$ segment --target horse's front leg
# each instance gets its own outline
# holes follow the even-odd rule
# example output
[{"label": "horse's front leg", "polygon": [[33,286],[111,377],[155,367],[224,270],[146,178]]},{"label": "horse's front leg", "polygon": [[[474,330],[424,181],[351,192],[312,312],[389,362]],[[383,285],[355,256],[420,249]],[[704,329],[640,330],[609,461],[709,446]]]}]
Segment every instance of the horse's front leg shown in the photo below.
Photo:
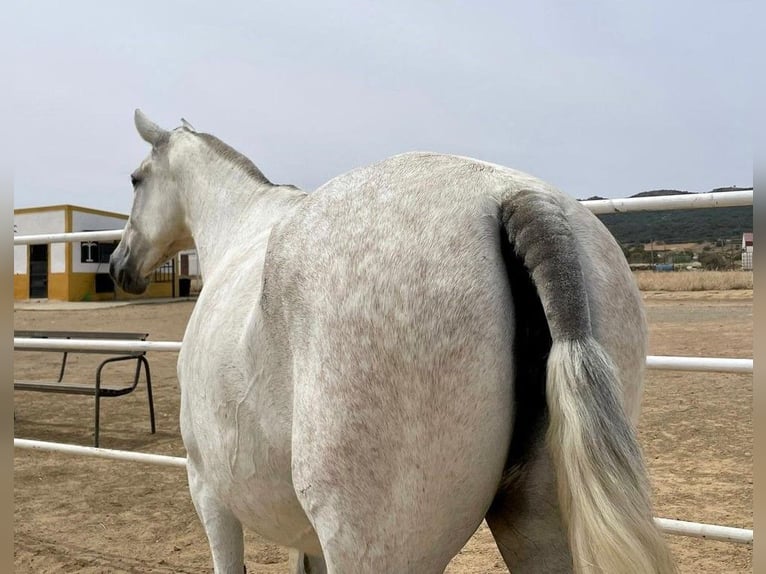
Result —
[{"label": "horse's front leg", "polygon": [[240,522],[227,507],[220,503],[209,491],[190,458],[188,468],[189,487],[192,500],[208,539],[211,551],[215,574],[241,574],[246,571],[244,565],[244,543],[242,526]]}]

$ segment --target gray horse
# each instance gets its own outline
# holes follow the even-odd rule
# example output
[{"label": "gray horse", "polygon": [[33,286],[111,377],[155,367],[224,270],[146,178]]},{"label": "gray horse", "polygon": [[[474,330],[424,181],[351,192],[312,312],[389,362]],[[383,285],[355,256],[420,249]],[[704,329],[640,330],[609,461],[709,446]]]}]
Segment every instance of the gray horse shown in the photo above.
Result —
[{"label": "gray horse", "polygon": [[512,573],[563,572],[625,574],[674,572],[673,562],[652,517],[649,484],[634,426],[639,412],[647,332],[639,293],[619,247],[598,219],[576,201],[534,177],[483,161],[431,153],[406,153],[336,177],[312,193],[270,182],[249,160],[213,136],[183,126],[167,132],[136,111],[136,127],[152,152],[133,174],[134,202],[122,239],[110,262],[117,285],[134,294],[145,290],[152,270],[182,249],[197,247],[204,286],[188,325],[178,363],[181,398],[180,428],[187,451],[189,490],[209,541],[216,574],[243,571],[243,526],[291,550],[292,572],[440,574],[485,518]]}]

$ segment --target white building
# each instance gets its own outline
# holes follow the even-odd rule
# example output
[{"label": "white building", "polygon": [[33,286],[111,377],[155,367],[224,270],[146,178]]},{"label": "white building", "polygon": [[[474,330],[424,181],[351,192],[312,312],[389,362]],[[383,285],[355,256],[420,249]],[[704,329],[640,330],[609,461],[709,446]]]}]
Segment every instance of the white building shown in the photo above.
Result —
[{"label": "white building", "polygon": [[[14,299],[18,300],[46,298],[67,301],[126,299],[135,297],[118,289],[109,275],[109,258],[119,241],[90,242],[48,243],[14,246]],[[19,235],[30,235],[123,229],[128,215],[70,205],[56,205],[43,207],[14,209],[14,234]],[[188,291],[188,284],[185,280],[198,274],[196,252],[187,250],[184,254],[186,265],[185,273],[179,273],[178,261],[169,261],[155,271],[150,285],[143,297],[170,297],[179,295],[183,287]]]}]

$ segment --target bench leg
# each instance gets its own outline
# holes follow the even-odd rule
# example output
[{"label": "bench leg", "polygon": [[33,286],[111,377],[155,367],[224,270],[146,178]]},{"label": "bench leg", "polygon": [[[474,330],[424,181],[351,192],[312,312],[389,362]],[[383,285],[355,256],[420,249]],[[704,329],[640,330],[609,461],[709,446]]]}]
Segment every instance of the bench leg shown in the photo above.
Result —
[{"label": "bench leg", "polygon": [[[137,362],[134,381],[132,389],[134,390],[139,380],[141,367],[142,363],[145,369],[150,415],[151,431],[154,435],[156,431],[155,417],[151,384],[151,376],[148,362],[144,356],[135,357],[138,361]],[[95,400],[95,418],[94,441],[95,447],[99,447],[100,400],[101,376],[102,370],[106,364],[118,361],[134,359],[134,357],[118,357],[103,361],[97,370],[96,377]]]},{"label": "bench leg", "polygon": [[64,377],[67,360],[68,352],[64,352],[58,380],[58,382],[62,382]]},{"label": "bench leg", "polygon": [[151,377],[149,365],[147,360],[143,356],[139,358],[142,364],[143,363],[145,371],[150,416],[151,432],[153,435],[156,431],[155,416],[153,401],[153,397],[151,383]]},{"label": "bench leg", "polygon": [[107,363],[115,361],[114,359],[106,359],[98,368],[96,374],[95,401],[95,417],[94,440],[94,446],[98,448],[99,446],[99,436],[100,414],[100,404],[101,374],[102,370]]},{"label": "bench leg", "polygon": [[94,446],[99,448],[99,434],[100,412],[100,380],[97,376],[97,383],[95,395],[95,419],[94,442]]}]

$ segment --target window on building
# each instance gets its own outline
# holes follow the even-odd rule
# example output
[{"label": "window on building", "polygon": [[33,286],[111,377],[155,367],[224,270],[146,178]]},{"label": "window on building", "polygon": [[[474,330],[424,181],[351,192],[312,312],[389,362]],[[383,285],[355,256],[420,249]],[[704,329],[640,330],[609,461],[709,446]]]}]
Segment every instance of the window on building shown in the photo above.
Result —
[{"label": "window on building", "polygon": [[118,244],[117,240],[112,242],[103,242],[99,243],[99,263],[109,263],[110,258],[113,252],[116,250]]},{"label": "window on building", "polygon": [[162,265],[154,270],[153,277],[152,281],[156,283],[172,282],[174,280],[175,270],[175,263],[174,258],[166,262]]}]

